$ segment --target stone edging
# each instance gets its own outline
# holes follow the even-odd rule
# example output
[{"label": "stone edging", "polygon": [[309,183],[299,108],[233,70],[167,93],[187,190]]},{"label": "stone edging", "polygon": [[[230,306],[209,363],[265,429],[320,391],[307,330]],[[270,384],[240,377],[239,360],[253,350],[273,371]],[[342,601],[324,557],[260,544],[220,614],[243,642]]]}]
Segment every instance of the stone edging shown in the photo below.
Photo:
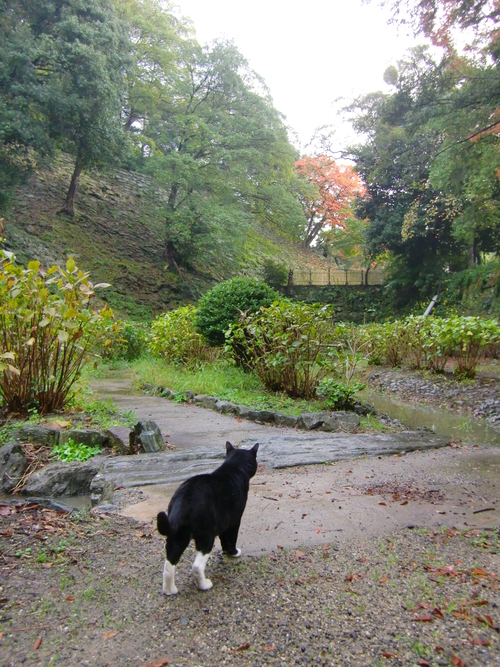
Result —
[{"label": "stone edging", "polygon": [[154,387],[148,384],[143,384],[142,391],[173,400],[180,392],[186,397],[187,401],[204,408],[211,409],[224,414],[228,414],[261,424],[271,424],[306,430],[318,430],[328,432],[354,432],[360,424],[358,412],[339,411],[310,413],[304,413],[296,417],[269,410],[259,410],[222,400],[217,397],[200,394],[190,391],[176,392],[170,389],[162,387]]}]

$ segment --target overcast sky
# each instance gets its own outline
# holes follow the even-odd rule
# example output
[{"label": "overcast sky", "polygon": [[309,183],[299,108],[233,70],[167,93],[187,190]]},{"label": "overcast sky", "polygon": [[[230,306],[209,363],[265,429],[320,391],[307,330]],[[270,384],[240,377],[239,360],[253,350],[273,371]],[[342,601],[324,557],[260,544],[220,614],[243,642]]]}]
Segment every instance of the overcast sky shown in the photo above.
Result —
[{"label": "overcast sky", "polygon": [[383,80],[383,74],[388,65],[396,63],[410,46],[421,43],[399,31],[395,25],[387,25],[388,12],[377,5],[375,0],[368,6],[360,0],[287,0],[175,0],[183,15],[192,19],[199,42],[205,43],[219,37],[232,39],[255,71],[264,78],[271,92],[275,107],[285,115],[288,123],[297,134],[302,149],[308,143],[316,127],[327,124],[338,124],[336,137],[339,148],[346,143],[348,128],[342,125],[336,111],[335,99],[341,97],[348,100],[362,93],[388,89]]}]

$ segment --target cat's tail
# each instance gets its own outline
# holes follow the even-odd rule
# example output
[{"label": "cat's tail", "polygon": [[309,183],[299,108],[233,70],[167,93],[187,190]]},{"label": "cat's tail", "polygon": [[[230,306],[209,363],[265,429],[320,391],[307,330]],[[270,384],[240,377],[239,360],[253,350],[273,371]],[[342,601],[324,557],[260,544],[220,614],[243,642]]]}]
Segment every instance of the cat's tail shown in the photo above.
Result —
[{"label": "cat's tail", "polygon": [[170,535],[171,529],[167,514],[163,510],[157,514],[157,525],[158,531],[161,535],[166,536]]}]

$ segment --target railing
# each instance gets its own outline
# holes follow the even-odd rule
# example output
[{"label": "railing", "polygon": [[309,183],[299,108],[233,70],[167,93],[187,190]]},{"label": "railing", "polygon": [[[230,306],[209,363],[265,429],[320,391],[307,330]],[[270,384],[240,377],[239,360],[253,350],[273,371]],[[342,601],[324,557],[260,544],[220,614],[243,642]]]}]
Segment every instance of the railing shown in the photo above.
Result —
[{"label": "railing", "polygon": [[383,271],[379,269],[372,269],[367,271],[360,269],[339,269],[329,268],[327,269],[295,269],[290,272],[289,281],[289,285],[299,286],[306,285],[326,286],[331,285],[379,285],[383,284]]}]

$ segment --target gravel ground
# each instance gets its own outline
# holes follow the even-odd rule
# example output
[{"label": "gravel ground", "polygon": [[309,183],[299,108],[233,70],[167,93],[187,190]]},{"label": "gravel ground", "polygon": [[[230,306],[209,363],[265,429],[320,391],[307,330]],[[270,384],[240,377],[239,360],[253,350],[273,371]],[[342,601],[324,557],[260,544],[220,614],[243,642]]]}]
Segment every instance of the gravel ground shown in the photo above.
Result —
[{"label": "gravel ground", "polygon": [[77,520],[33,504],[16,507],[0,506],[1,586],[0,663],[6,667],[25,665],[103,666],[108,665],[190,665],[202,667],[219,665],[468,665],[500,665],[500,598],[498,530],[440,528],[433,530],[403,528],[388,536],[344,540],[339,536],[320,546],[276,550],[259,557],[243,557],[241,561],[230,561],[215,552],[206,570],[215,587],[206,593],[198,592],[190,576],[191,551],[181,561],[177,579],[180,595],[168,598],[161,594],[163,541],[153,527],[122,516],[93,514]]}]

